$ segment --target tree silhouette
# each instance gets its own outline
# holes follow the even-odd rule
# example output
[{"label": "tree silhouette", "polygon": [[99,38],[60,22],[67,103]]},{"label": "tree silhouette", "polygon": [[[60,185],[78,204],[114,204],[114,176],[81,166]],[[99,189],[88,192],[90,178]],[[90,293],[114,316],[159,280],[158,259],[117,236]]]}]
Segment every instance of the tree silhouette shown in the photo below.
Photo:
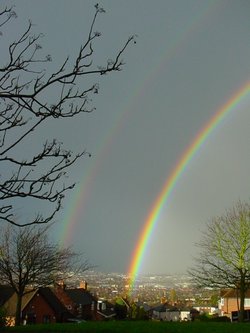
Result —
[{"label": "tree silhouette", "polygon": [[21,321],[21,305],[23,296],[39,287],[44,287],[59,281],[68,279],[72,274],[72,272],[83,272],[90,268],[90,266],[87,260],[82,260],[81,255],[76,253],[69,248],[63,248],[49,241],[48,236],[48,225],[42,228],[35,225],[21,228],[17,228],[10,224],[1,235],[0,242],[0,283],[11,286],[17,295],[16,310],[16,325],[20,325]]},{"label": "tree silhouette", "polygon": [[[102,75],[121,70],[124,64],[121,58],[126,48],[134,40],[134,36],[129,37],[122,47],[117,51],[113,60],[107,60],[105,66],[95,66],[92,60],[94,53],[94,42],[102,35],[98,32],[94,32],[94,28],[98,15],[105,11],[96,4],[95,10],[86,41],[82,43],[75,58],[66,57],[57,70],[50,72],[48,64],[53,58],[49,55],[44,57],[40,56],[42,34],[36,35],[32,33],[32,22],[28,23],[26,30],[15,40],[9,43],[6,54],[6,59],[2,57],[0,65],[0,161],[1,165],[0,186],[0,219],[12,224],[20,226],[50,222],[61,207],[65,192],[73,188],[75,184],[65,184],[69,169],[80,157],[91,154],[85,151],[75,153],[64,148],[62,143],[55,139],[51,141],[45,141],[35,153],[31,151],[27,157],[20,157],[20,152],[31,145],[34,141],[38,128],[52,120],[56,120],[74,117],[81,113],[90,113],[95,109],[89,106],[92,95],[98,93],[99,88],[98,83],[89,85],[88,81],[83,81],[89,77]],[[25,221],[17,222],[15,215],[15,200],[19,200],[22,207],[27,206],[27,198],[35,202],[47,202],[50,208],[46,210],[46,214],[37,213],[33,216],[25,217]],[[0,13],[0,23],[1,35],[8,34],[8,27],[12,20],[16,18],[16,14],[11,7],[6,7]],[[53,100],[48,100],[48,94],[53,89]],[[83,88],[85,82],[87,87]]]}]

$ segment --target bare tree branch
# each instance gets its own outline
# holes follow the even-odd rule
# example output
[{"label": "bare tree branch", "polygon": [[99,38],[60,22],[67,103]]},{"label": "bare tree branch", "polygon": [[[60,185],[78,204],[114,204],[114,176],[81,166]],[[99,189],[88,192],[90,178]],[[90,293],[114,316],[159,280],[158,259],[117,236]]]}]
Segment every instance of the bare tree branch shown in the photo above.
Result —
[{"label": "bare tree branch", "polygon": [[20,307],[22,298],[26,293],[39,287],[48,286],[63,279],[64,280],[70,277],[73,272],[83,272],[87,270],[91,267],[86,259],[83,259],[81,254],[77,254],[70,248],[62,248],[50,242],[48,238],[48,224],[46,227],[35,228],[35,226],[20,228],[9,227],[1,234],[0,243],[0,282],[12,287],[17,295],[16,320],[16,324],[20,323]]},{"label": "bare tree branch", "polygon": [[[68,173],[68,169],[80,158],[91,155],[84,150],[74,154],[69,150],[63,148],[63,144],[55,140],[46,143],[31,157],[21,159],[17,157],[16,151],[34,137],[38,129],[52,119],[72,118],[81,113],[91,113],[95,108],[90,106],[91,95],[98,93],[99,87],[98,82],[90,85],[83,82],[83,78],[94,77],[121,70],[124,64],[121,58],[130,43],[136,40],[132,35],[117,52],[113,60],[107,60],[106,66],[97,66],[93,65],[94,43],[102,35],[98,32],[94,32],[97,16],[105,11],[96,4],[92,21],[86,39],[80,47],[77,55],[72,59],[68,56],[56,70],[50,73],[46,64],[52,61],[51,55],[40,56],[42,34],[36,35],[32,33],[32,22],[28,23],[26,30],[14,41],[10,42],[7,52],[7,62],[0,64],[0,162],[4,166],[0,175],[0,219],[12,224],[22,226],[33,224],[46,223],[53,219],[56,213],[62,206],[62,202],[65,192],[73,188],[75,184],[65,185],[64,181]],[[34,218],[27,218],[25,222],[17,222],[15,218],[13,200],[16,198],[28,198],[39,201],[46,201],[52,205],[52,212],[46,216],[39,214]],[[11,7],[0,10],[0,26],[7,32],[8,26],[16,15]],[[52,88],[55,93],[52,101],[48,101],[46,97]]]}]

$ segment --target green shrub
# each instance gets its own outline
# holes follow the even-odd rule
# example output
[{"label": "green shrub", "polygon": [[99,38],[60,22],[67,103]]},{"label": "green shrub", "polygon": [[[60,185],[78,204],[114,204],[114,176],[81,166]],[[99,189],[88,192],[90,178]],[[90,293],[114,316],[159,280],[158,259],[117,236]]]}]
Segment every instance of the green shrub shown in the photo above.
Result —
[{"label": "green shrub", "polygon": [[198,315],[195,320],[202,321],[210,321],[211,320],[211,316],[209,314],[204,312],[204,313]]},{"label": "green shrub", "polygon": [[197,316],[196,320],[204,322],[229,322],[231,321],[229,317],[226,316],[220,317],[216,315],[210,315],[207,313],[203,313],[198,316]]}]

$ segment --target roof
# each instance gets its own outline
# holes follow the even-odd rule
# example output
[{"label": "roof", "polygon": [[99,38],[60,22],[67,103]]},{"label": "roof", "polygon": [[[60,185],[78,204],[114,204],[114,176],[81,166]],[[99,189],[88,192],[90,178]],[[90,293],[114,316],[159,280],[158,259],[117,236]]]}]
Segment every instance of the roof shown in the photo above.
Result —
[{"label": "roof", "polygon": [[173,306],[170,307],[165,310],[168,312],[179,312],[179,309],[177,307]]},{"label": "roof", "polygon": [[12,287],[5,285],[0,285],[0,306],[3,306],[8,299],[13,295],[14,291]]},{"label": "roof", "polygon": [[166,308],[165,304],[161,304],[155,307],[153,307],[153,311],[160,312],[166,312]]},{"label": "roof", "polygon": [[198,310],[191,306],[190,307],[188,306],[183,306],[185,307],[181,307],[180,310],[182,312],[191,312],[189,313],[194,312],[200,312]]},{"label": "roof", "polygon": [[[16,293],[13,293],[9,299],[5,302],[4,307],[6,308],[8,316],[14,316],[16,311],[17,295]],[[21,310],[23,310],[27,305],[36,293],[36,291],[31,291],[27,293],[22,297],[22,301]]]},{"label": "roof", "polygon": [[[67,313],[71,316],[72,316],[65,306],[64,306],[56,296],[51,290],[50,288],[46,287],[42,288],[40,288],[29,292],[25,294],[22,298],[22,303],[21,308],[22,312],[36,294],[40,294],[54,311],[54,312],[58,314]],[[6,308],[8,315],[13,316],[15,315],[16,309],[17,297],[12,288],[12,293],[10,297],[4,302],[4,307]],[[2,297],[1,289],[0,287],[0,294]],[[9,295],[10,293],[10,289],[9,291]],[[6,294],[7,296],[7,291]]]},{"label": "roof", "polygon": [[93,301],[96,301],[95,297],[89,292],[82,288],[77,288],[73,289],[65,289],[66,294],[71,298],[74,303],[84,305],[91,305]]},{"label": "roof", "polygon": [[52,292],[51,288],[47,287],[46,287],[38,289],[38,292],[47,302],[51,308],[55,311],[55,313],[59,314],[63,313],[67,313],[72,316],[65,306],[63,305],[56,295]]},{"label": "roof", "polygon": [[[226,290],[221,290],[221,297],[224,298],[235,298],[239,297],[239,291],[238,291],[235,289],[224,289]],[[249,288],[246,292],[245,296],[246,298],[250,298],[250,290]]]},{"label": "roof", "polygon": [[151,310],[153,308],[147,304],[148,303],[137,301],[139,302],[135,302],[136,306],[138,307],[142,307],[144,310],[145,311],[147,312]]},{"label": "roof", "polygon": [[153,311],[160,312],[167,312],[165,311],[171,312],[175,312],[180,310],[177,307],[170,305],[166,303],[162,304],[161,304],[153,308]]}]

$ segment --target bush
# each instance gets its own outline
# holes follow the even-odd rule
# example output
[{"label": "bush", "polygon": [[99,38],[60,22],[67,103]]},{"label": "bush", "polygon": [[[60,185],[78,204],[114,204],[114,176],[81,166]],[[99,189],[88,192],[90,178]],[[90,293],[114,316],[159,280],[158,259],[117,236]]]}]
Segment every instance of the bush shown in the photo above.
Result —
[{"label": "bush", "polygon": [[204,312],[204,313],[199,314],[195,319],[195,320],[202,321],[209,321],[211,320],[211,316],[207,313]]},{"label": "bush", "polygon": [[219,317],[215,317],[214,316],[213,321],[218,322],[231,322],[230,318],[226,316],[217,316]]},{"label": "bush", "polygon": [[231,321],[229,317],[225,316],[221,316],[221,317],[217,315],[210,315],[207,313],[203,313],[198,316],[197,316],[196,320],[204,322],[229,322]]}]

